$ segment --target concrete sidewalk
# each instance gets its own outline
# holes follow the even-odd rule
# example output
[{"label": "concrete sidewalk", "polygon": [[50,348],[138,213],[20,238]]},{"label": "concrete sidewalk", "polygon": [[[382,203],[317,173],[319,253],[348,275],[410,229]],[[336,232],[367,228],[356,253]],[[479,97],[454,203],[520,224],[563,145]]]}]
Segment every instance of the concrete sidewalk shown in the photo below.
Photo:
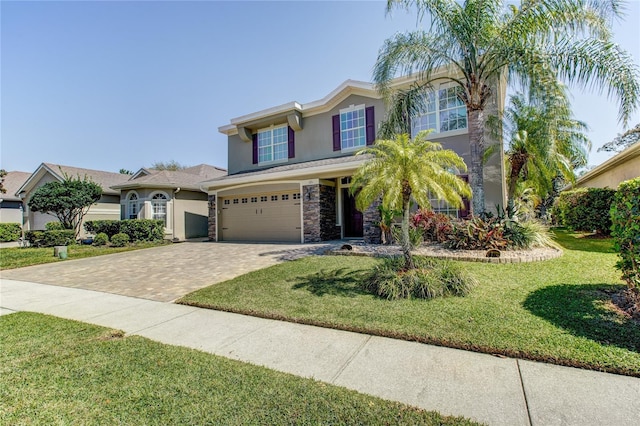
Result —
[{"label": "concrete sidewalk", "polygon": [[0,284],[0,315],[17,311],[33,311],[110,327],[165,343],[188,347],[302,376],[309,377],[387,399],[398,401],[447,415],[460,415],[492,425],[589,425],[640,424],[640,379],[488,355],[403,341],[233,314],[92,291],[1,279]]}]

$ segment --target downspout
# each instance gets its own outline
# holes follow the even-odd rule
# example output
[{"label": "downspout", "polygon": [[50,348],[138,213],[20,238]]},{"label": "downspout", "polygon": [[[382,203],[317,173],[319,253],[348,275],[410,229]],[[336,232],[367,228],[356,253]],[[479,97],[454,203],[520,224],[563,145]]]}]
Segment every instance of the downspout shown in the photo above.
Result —
[{"label": "downspout", "polygon": [[178,187],[174,190],[173,195],[172,218],[171,217],[172,222],[172,230],[173,236],[172,240],[176,240],[177,239],[176,234],[175,215],[176,207],[176,194],[180,192],[181,188],[182,187]]}]

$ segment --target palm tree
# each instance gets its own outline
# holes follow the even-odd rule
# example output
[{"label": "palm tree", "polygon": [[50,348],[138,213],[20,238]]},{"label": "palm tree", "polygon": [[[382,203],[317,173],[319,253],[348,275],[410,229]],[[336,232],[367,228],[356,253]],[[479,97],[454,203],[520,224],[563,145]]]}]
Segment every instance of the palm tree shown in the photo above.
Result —
[{"label": "palm tree", "polygon": [[492,87],[502,78],[529,88],[532,83],[553,84],[559,79],[584,87],[606,90],[609,96],[619,99],[619,119],[624,123],[638,107],[640,97],[639,72],[630,55],[613,43],[609,25],[612,19],[622,17],[623,0],[522,0],[519,8],[503,0],[466,0],[461,3],[455,0],[388,0],[387,13],[396,6],[408,8],[416,5],[419,20],[427,16],[430,21],[429,31],[420,30],[397,34],[386,40],[379,53],[374,69],[373,79],[382,93],[387,97],[392,92],[390,82],[399,75],[417,73],[423,88],[428,91],[439,76],[434,72],[448,66],[451,80],[459,89],[458,97],[466,105],[471,157],[470,178],[473,195],[472,213],[481,213],[484,209],[483,165],[485,122],[485,108],[493,93]]},{"label": "palm tree", "polygon": [[516,189],[521,182],[527,181],[529,187],[535,189],[537,194],[544,198],[552,188],[554,178],[558,177],[571,182],[575,180],[574,169],[586,164],[588,152],[592,144],[584,133],[588,128],[586,124],[573,118],[565,87],[558,85],[554,94],[550,88],[546,88],[544,98],[540,100],[534,98],[541,93],[530,95],[528,99],[521,93],[511,97],[510,104],[504,112],[502,121],[496,124],[497,119],[491,116],[487,122],[493,133],[502,133],[504,127],[507,144],[506,156],[507,166],[508,200],[512,205],[517,195]]},{"label": "palm tree", "polygon": [[394,139],[378,139],[373,146],[364,149],[356,154],[372,156],[356,171],[352,178],[351,192],[356,194],[356,205],[359,210],[363,211],[381,196],[384,209],[403,211],[402,226],[402,247],[406,269],[415,268],[410,254],[409,225],[410,207],[413,199],[422,207],[430,207],[429,194],[458,207],[462,207],[462,197],[471,195],[469,185],[450,171],[454,169],[462,171],[467,169],[464,161],[453,150],[444,150],[439,143],[431,142],[426,139],[428,132],[424,131],[412,138],[406,133],[396,135]]}]

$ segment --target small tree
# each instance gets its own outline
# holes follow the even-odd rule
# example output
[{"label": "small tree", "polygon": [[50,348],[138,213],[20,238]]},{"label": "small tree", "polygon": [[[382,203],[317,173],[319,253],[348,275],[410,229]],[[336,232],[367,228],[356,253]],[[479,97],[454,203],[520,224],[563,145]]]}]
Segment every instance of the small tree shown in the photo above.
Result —
[{"label": "small tree", "polygon": [[0,169],[0,194],[6,193],[6,190],[3,185],[4,179],[7,173],[4,169]]},{"label": "small tree", "polygon": [[151,168],[157,170],[164,171],[162,170],[171,171],[178,171],[183,170],[188,167],[186,166],[181,164],[174,160],[170,160],[172,161],[164,162],[156,162],[151,165]]},{"label": "small tree", "polygon": [[65,175],[63,182],[49,182],[43,185],[36,190],[27,204],[32,211],[55,215],[66,229],[74,230],[74,236],[77,238],[83,218],[86,214],[92,204],[96,203],[100,199],[102,192],[101,186],[93,182],[85,176],[83,179],[70,177]]}]

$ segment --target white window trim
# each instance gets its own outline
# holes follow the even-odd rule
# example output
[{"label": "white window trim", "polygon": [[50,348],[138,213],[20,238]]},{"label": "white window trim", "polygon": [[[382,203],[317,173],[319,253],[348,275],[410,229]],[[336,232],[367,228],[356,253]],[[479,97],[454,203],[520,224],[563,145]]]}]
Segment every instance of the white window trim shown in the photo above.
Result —
[{"label": "white window trim", "polygon": [[[434,97],[436,120],[436,125],[439,129],[434,129],[431,133],[431,135],[439,135],[436,137],[447,137],[460,135],[469,133],[468,132],[469,123],[467,114],[467,125],[464,129],[459,129],[449,130],[441,132],[439,130],[441,124],[440,119],[440,115],[439,100],[438,96],[440,90],[444,90],[453,87],[458,86],[457,83],[444,83],[439,85],[437,89],[435,89],[430,93],[434,93]],[[412,138],[416,135],[412,125]],[[418,117],[426,115],[424,114]]]},{"label": "white window trim", "polygon": [[[366,117],[366,104],[361,104],[359,105],[350,105],[349,107],[345,108],[339,110],[339,114],[340,140],[341,152],[351,152],[359,150],[366,147],[367,141],[366,130],[367,126]],[[364,116],[364,144],[352,147],[343,147],[342,126],[342,114],[358,110],[363,110]]]},{"label": "white window trim", "polygon": [[[260,148],[258,139],[256,142],[259,145],[257,146],[258,152],[258,164],[265,165],[273,164],[284,163],[288,162],[289,158],[288,145],[288,124],[282,125],[272,125],[266,128],[260,129],[255,133],[258,135],[261,133],[269,131],[271,134],[272,160],[264,161],[260,161],[260,156],[259,152]],[[287,139],[285,144],[287,148],[285,158],[275,160],[273,159],[275,151],[273,148],[274,147],[273,140],[273,131],[281,128],[285,128],[286,130]],[[259,138],[258,136],[255,137]]]},{"label": "white window trim", "polygon": [[156,200],[153,198],[157,195],[162,195],[166,198],[162,201],[164,201],[165,207],[164,211],[165,219],[165,228],[169,228],[169,216],[168,218],[169,209],[168,205],[170,200],[171,200],[169,196],[166,192],[162,191],[155,191],[149,195],[149,199],[151,206],[151,219],[156,219],[153,205]]},{"label": "white window trim", "polygon": [[135,190],[132,190],[127,193],[125,200],[125,204],[126,218],[129,219],[132,217],[131,210],[132,200],[129,198],[133,195],[137,196],[136,197],[135,203],[136,205],[136,219],[141,211],[141,205],[144,201]]}]

